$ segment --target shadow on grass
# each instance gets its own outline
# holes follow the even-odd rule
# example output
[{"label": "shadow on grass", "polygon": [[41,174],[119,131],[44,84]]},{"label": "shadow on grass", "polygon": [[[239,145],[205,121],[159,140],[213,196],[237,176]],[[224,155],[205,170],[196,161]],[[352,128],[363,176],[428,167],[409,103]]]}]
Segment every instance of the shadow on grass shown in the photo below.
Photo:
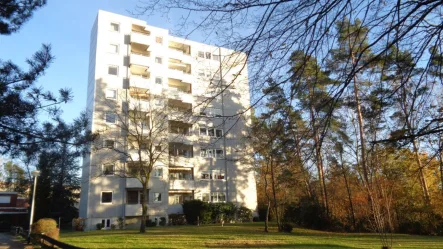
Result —
[{"label": "shadow on grass", "polygon": [[355,248],[356,247],[343,246],[339,245],[323,244],[325,245],[313,244],[304,243],[298,244],[289,244],[267,243],[262,244],[248,243],[237,243],[234,241],[228,241],[230,242],[220,243],[210,243],[212,244],[205,243],[206,248],[333,248],[338,249],[351,248]]}]

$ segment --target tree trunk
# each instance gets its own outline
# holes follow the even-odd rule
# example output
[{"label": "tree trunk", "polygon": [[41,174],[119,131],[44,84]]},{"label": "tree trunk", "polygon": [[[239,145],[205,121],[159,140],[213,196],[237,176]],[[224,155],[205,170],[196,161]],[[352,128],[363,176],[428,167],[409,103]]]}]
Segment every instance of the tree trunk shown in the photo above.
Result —
[{"label": "tree trunk", "polygon": [[268,197],[268,202],[267,207],[265,219],[265,230],[263,231],[268,232],[269,232],[269,228],[268,230],[269,224],[269,215],[271,202],[270,201]]},{"label": "tree trunk", "polygon": [[271,169],[271,175],[272,183],[271,187],[272,187],[274,202],[273,200],[274,205],[274,209],[276,217],[276,220],[279,231],[281,230],[279,215],[278,208],[278,204],[276,196],[275,182],[274,171],[274,170],[272,158],[271,156],[271,163],[270,161]]},{"label": "tree trunk", "polygon": [[145,233],[146,231],[147,210],[147,203],[148,197],[147,184],[144,184],[142,185],[143,189],[143,193],[141,197],[142,207],[142,217],[140,227],[140,233]]},{"label": "tree trunk", "polygon": [[348,183],[347,175],[344,167],[343,158],[343,153],[344,152],[340,151],[340,155],[341,165],[343,175],[345,183],[345,186],[347,190],[348,198],[350,205],[351,217],[354,230],[356,229],[355,213],[352,200],[352,196],[349,184]]},{"label": "tree trunk", "polygon": [[418,168],[419,168],[419,176],[422,188],[423,194],[425,201],[426,205],[429,205],[430,203],[430,199],[429,192],[426,179],[424,170],[425,171],[422,164],[418,150],[417,144],[415,139],[412,139],[413,149],[414,153]]},{"label": "tree trunk", "polygon": [[[316,127],[315,116],[315,112],[314,108],[311,102],[310,106],[310,112],[311,124],[313,132],[313,136],[315,145],[315,150],[316,164],[318,172],[320,184],[321,194],[322,200],[322,204],[327,217],[329,217],[329,208],[326,187],[324,173],[323,163],[322,159],[321,148],[320,139],[318,133],[318,127]],[[311,101],[312,103],[312,93],[311,95]]]}]

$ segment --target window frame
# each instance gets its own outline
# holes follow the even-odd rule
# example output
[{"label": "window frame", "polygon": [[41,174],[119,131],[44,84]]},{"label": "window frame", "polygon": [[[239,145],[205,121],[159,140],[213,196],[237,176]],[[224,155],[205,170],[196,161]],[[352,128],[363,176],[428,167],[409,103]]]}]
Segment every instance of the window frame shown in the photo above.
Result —
[{"label": "window frame", "polygon": [[155,42],[158,44],[163,44],[163,36],[156,36],[155,38]]},{"label": "window frame", "polygon": [[159,57],[157,55],[154,59],[154,62],[158,64],[161,64],[162,66],[163,62],[163,57]]},{"label": "window frame", "polygon": [[[200,174],[200,180],[206,180],[204,181],[212,180],[212,176],[211,171],[201,171]],[[209,178],[205,178],[202,176],[207,175],[208,177]]]},{"label": "window frame", "polygon": [[[141,190],[127,190],[126,197],[126,204],[130,205],[134,205],[141,204],[140,191]],[[134,202],[129,203],[129,198],[128,200],[129,194],[128,192],[136,192],[137,194],[137,200],[138,201]]]},{"label": "window frame", "polygon": [[[224,192],[218,191],[216,192],[211,192],[210,198],[210,202],[213,203],[225,203],[226,201],[226,193]],[[223,196],[224,196],[224,200],[222,201],[220,201],[220,197]],[[214,196],[216,196],[217,201],[214,201]]]},{"label": "window frame", "polygon": [[[153,203],[162,203],[162,193],[160,192],[154,192],[153,199]],[[156,200],[159,198],[161,200]]]},{"label": "window frame", "polygon": [[[107,52],[111,54],[119,54],[120,48],[119,44],[113,43],[109,43],[108,46],[108,50]],[[114,46],[116,47],[116,51],[112,51],[110,48],[110,46]]]},{"label": "window frame", "polygon": [[205,57],[205,52],[203,51],[198,51],[197,53],[197,57],[202,58],[204,59]]},{"label": "window frame", "polygon": [[[115,165],[113,164],[103,164],[102,167],[102,174],[105,176],[111,176],[115,175]],[[105,168],[106,166],[110,166],[112,167],[112,171],[111,172],[113,173],[108,174],[104,173],[106,172]]]},{"label": "window frame", "polygon": [[[155,84],[162,85],[163,85],[163,77],[155,77]],[[159,84],[157,81],[158,79],[160,82]]]},{"label": "window frame", "polygon": [[[105,90],[105,98],[107,99],[116,100],[117,98],[117,89],[109,88]],[[109,97],[108,92],[110,92],[113,91],[114,93],[114,97]]]},{"label": "window frame", "polygon": [[[159,178],[163,178],[163,167],[156,167],[155,166],[154,171],[153,177]],[[161,172],[161,174],[156,174],[159,172]]]},{"label": "window frame", "polygon": [[[118,32],[119,34],[120,30],[120,23],[118,22],[112,22],[111,20],[110,24],[110,28],[109,30],[113,32]],[[116,25],[117,29],[117,30],[115,29],[113,25]]]},{"label": "window frame", "polygon": [[[115,147],[115,140],[113,139],[104,139],[103,142],[103,148],[114,149]],[[112,142],[112,146],[108,146],[107,142]]]},{"label": "window frame", "polygon": [[[100,200],[100,204],[110,205],[113,204],[113,191],[101,191]],[[105,193],[111,193],[111,201],[109,202],[103,202],[103,194]]]},{"label": "window frame", "polygon": [[212,57],[212,53],[208,52],[206,52],[205,55],[205,59],[209,59],[209,61]]}]

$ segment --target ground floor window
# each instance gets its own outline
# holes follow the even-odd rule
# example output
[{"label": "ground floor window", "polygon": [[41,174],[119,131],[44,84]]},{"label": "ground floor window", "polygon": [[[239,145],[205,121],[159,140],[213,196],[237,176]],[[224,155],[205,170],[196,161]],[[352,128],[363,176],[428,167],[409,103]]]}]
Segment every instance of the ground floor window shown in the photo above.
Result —
[{"label": "ground floor window", "polygon": [[225,202],[226,200],[226,194],[223,192],[212,192],[211,195],[211,202]]},{"label": "ground floor window", "polygon": [[114,194],[110,191],[108,192],[102,192],[101,195],[101,203],[112,203],[112,194]]},{"label": "ground floor window", "polygon": [[110,228],[111,226],[111,219],[102,219],[102,227],[105,228]]}]

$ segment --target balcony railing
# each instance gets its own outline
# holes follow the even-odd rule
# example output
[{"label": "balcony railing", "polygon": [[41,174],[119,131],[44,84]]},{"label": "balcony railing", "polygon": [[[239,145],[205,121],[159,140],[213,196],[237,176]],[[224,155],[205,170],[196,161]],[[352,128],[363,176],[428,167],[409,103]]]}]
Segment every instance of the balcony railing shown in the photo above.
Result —
[{"label": "balcony railing", "polygon": [[152,36],[149,35],[145,33],[138,31],[132,30],[131,37],[131,43],[137,43],[141,44],[148,45],[148,46],[152,44]]},{"label": "balcony railing", "polygon": [[191,190],[195,189],[195,184],[194,180],[170,180],[169,183],[169,189],[178,190]]},{"label": "balcony railing", "polygon": [[137,65],[146,67],[150,67],[152,65],[151,58],[152,57],[149,57],[145,54],[143,54],[135,52],[131,52],[130,57],[130,64],[133,65]]}]

